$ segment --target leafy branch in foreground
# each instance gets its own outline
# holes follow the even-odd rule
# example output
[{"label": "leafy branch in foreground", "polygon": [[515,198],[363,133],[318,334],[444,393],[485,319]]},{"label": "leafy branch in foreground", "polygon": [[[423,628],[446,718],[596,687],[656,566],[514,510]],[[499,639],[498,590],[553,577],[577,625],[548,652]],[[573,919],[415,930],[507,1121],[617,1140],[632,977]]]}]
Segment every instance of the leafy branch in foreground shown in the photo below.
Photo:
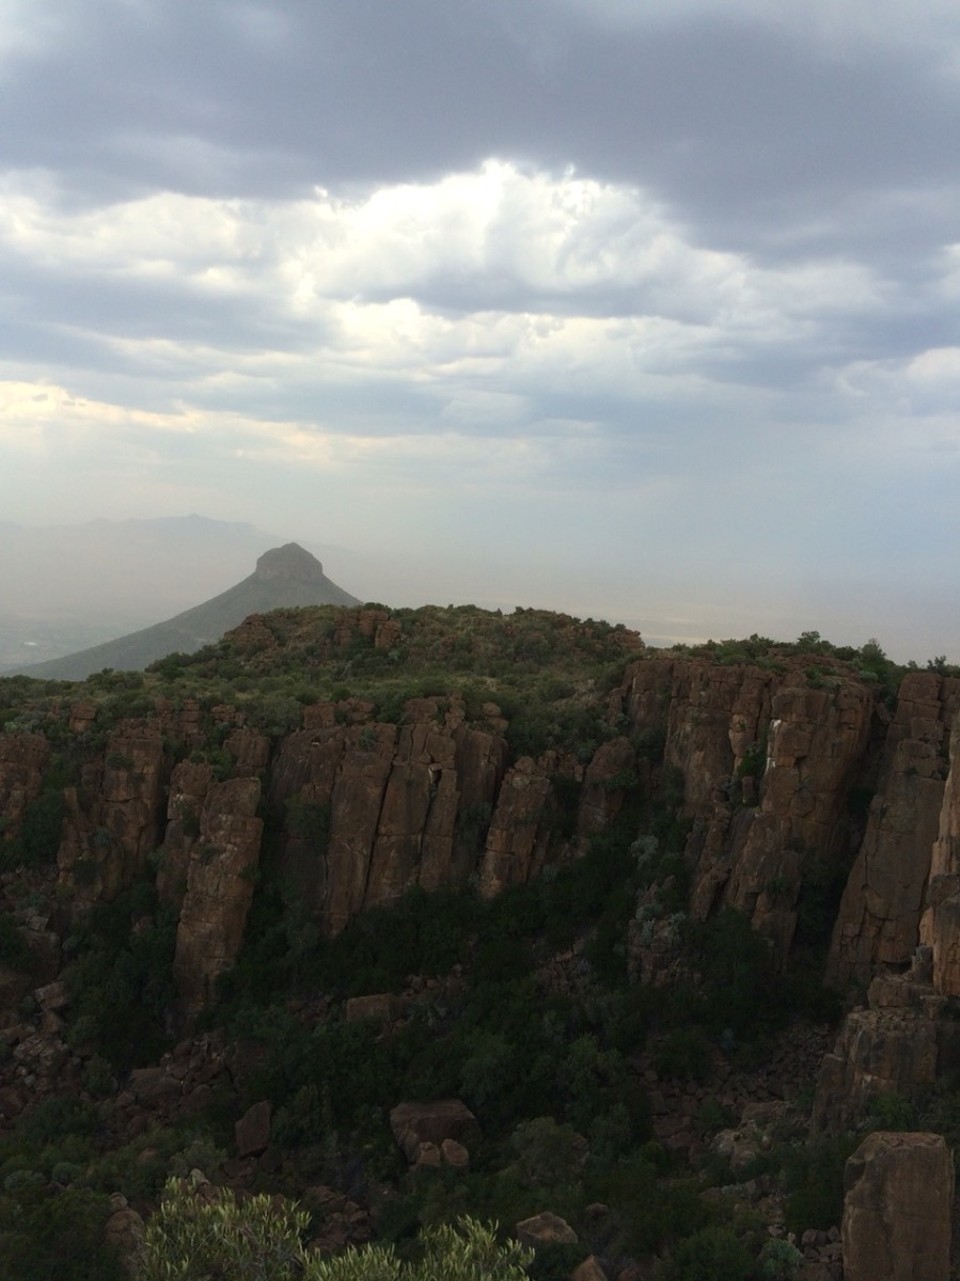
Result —
[{"label": "leafy branch in foreground", "polygon": [[239,1202],[231,1190],[174,1179],[167,1184],[160,1207],[146,1227],[140,1275],[144,1281],[196,1281],[197,1277],[228,1278],[232,1281],[422,1281],[525,1281],[533,1253],[514,1241],[498,1243],[495,1225],[486,1225],[468,1217],[421,1233],[422,1257],[413,1263],[398,1258],[392,1246],[366,1245],[329,1258],[314,1254],[304,1248],[301,1238],[309,1223],[309,1215],[284,1198],[261,1195]]}]

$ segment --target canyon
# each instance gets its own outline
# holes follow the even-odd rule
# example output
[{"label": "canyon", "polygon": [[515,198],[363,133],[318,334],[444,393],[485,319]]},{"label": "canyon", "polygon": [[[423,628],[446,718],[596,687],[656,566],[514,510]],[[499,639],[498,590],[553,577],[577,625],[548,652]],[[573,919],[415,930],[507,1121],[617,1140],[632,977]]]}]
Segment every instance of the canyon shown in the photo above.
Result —
[{"label": "canyon", "polygon": [[[893,688],[830,647],[760,647],[758,654],[654,651],[626,629],[602,629],[605,677],[577,680],[577,665],[599,648],[593,625],[530,611],[518,618],[363,607],[252,616],[203,660],[131,680],[110,672],[84,685],[51,687],[40,697],[25,685],[0,734],[0,813],[9,849],[29,838],[45,805],[57,826],[41,865],[3,872],[3,905],[48,992],[36,1024],[22,1018],[27,985],[13,966],[4,970],[0,1031],[13,1051],[0,1094],[9,1121],[27,1107],[27,1096],[54,1092],[72,1054],[55,997],[71,934],[93,913],[150,880],[174,928],[168,1027],[180,1044],[192,1044],[239,958],[264,885],[271,884],[288,917],[332,942],[363,916],[404,904],[412,893],[497,899],[518,887],[545,885],[619,825],[638,835],[638,812],[669,818],[685,878],[680,915],[700,924],[732,911],[749,923],[781,976],[816,955],[825,987],[838,995],[844,1013],[816,1071],[810,1123],[813,1134],[837,1135],[861,1125],[878,1099],[912,1097],[960,1069],[956,1000],[960,986],[960,676],[934,670],[906,670]],[[653,878],[639,897],[622,936],[633,982],[668,985],[677,965],[675,906],[665,908],[672,877]],[[484,672],[483,647],[494,643],[536,683],[558,637],[571,651],[538,743],[516,732],[527,710],[514,682],[508,696]],[[283,709],[282,725],[252,711],[247,689],[273,671],[311,670],[325,677]],[[394,674],[411,661],[422,633],[445,656],[444,691],[398,691]],[[237,675],[238,690],[190,688],[194,674],[219,669]],[[471,626],[476,663],[452,663]],[[367,670],[388,683],[389,699],[377,692]]]}]

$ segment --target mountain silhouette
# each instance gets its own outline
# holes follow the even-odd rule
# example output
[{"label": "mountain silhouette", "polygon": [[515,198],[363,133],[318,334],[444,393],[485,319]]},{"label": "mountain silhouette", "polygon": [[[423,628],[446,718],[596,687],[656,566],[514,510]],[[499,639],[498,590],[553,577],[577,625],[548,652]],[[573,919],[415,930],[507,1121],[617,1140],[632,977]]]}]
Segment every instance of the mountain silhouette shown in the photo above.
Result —
[{"label": "mountain silhouette", "polygon": [[139,670],[172,652],[191,653],[214,641],[249,615],[279,608],[328,604],[354,606],[361,603],[326,577],[321,562],[295,542],[267,551],[258,559],[253,573],[221,594],[166,621],[64,657],[6,670],[3,675],[23,674],[40,679],[81,680],[108,667],[118,671]]}]

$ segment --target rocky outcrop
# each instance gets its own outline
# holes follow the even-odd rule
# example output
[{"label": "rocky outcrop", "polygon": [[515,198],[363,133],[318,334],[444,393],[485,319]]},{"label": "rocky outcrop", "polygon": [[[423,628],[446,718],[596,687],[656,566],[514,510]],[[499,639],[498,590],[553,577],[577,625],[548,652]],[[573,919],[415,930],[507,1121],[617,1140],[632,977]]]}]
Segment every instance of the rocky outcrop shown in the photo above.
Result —
[{"label": "rocky outcrop", "polygon": [[476,863],[477,844],[492,812],[507,753],[498,708],[489,705],[483,725],[468,725],[461,699],[408,699],[401,726],[369,720],[369,708],[354,704],[320,704],[306,710],[304,730],[285,739],[272,770],[272,801],[288,813],[283,871],[331,935],[338,932],[352,916],[365,908],[395,901],[414,885],[429,890],[464,886]]},{"label": "rocky outcrop", "polygon": [[191,850],[200,839],[200,820],[207,794],[214,781],[214,769],[208,762],[181,761],[174,769],[169,786],[167,805],[167,822],[157,874],[157,889],[160,899],[180,910],[186,889]]},{"label": "rocky outcrop", "polygon": [[951,1155],[943,1138],[935,1134],[876,1132],[868,1136],[846,1164],[842,1232],[844,1281],[948,1281],[950,1268],[951,1222],[955,1175]]},{"label": "rocky outcrop", "polygon": [[[480,1128],[474,1114],[458,1099],[446,1099],[428,1103],[405,1102],[395,1106],[390,1113],[390,1124],[395,1140],[409,1162],[414,1165],[421,1161],[425,1148],[435,1148],[439,1153],[445,1143],[452,1142],[465,1151],[480,1138]],[[451,1150],[451,1155],[461,1161],[460,1153]]]},{"label": "rocky outcrop", "polygon": [[117,1252],[123,1270],[133,1281],[142,1274],[142,1255],[145,1239],[145,1226],[141,1215],[128,1205],[127,1199],[118,1193],[110,1198],[111,1213],[104,1227],[104,1240],[107,1245]]},{"label": "rocky outcrop", "polygon": [[18,834],[26,806],[39,796],[43,780],[43,772],[50,757],[50,746],[45,736],[39,733],[17,732],[0,733],[0,814],[4,820],[2,835],[8,841]]},{"label": "rocky outcrop", "polygon": [[639,661],[629,669],[618,707],[642,739],[664,738],[664,761],[682,774],[685,811],[694,826],[689,852],[695,865],[691,909],[701,919],[723,903],[745,912],[758,930],[770,937],[779,956],[785,957],[795,933],[800,886],[808,867],[844,860],[850,836],[844,817],[847,795],[861,767],[870,732],[873,698],[867,687],[840,670],[818,679],[818,687],[811,687],[803,666],[793,659],[778,670],[742,664],[720,667],[705,662],[661,658]]},{"label": "rocky outcrop", "polygon": [[950,999],[960,995],[960,763],[960,682],[932,672],[908,674],[886,744],[878,791],[871,807],[866,835],[844,894],[832,941],[830,975],[837,984],[870,984],[867,1005],[848,1014],[834,1051],[824,1060],[813,1117],[816,1126],[836,1130],[859,1122],[871,1098],[890,1091],[908,1097],[960,1065],[955,1018],[944,1017]]},{"label": "rocky outcrop", "polygon": [[61,882],[71,890],[80,906],[99,900],[111,901],[143,873],[148,855],[160,845],[167,767],[160,724],[156,719],[133,719],[120,722],[108,739],[103,759],[89,762],[84,770],[80,787],[65,789],[65,815],[58,861]]},{"label": "rocky outcrop", "polygon": [[938,1076],[938,1043],[936,1023],[919,1010],[901,1009],[859,1009],[846,1016],[834,1050],[824,1057],[818,1081],[812,1123],[816,1130],[838,1133],[861,1124],[872,1102],[884,1094],[907,1098],[919,1088],[931,1086]]},{"label": "rocky outcrop", "polygon": [[932,851],[925,911],[920,930],[921,943],[931,948],[933,983],[938,992],[948,996],[960,996],[960,714],[954,718],[949,747],[950,769],[945,783],[937,836]]},{"label": "rocky outcrop", "polygon": [[232,965],[238,955],[253,893],[260,853],[262,820],[256,816],[261,786],[257,778],[240,778],[212,784],[206,794],[199,820],[199,839],[189,850],[184,894],[177,933],[173,970],[187,1012],[196,1012],[208,1003],[214,981]]},{"label": "rocky outcrop", "polygon": [[[728,664],[680,655],[644,655],[631,663],[609,700],[605,727],[596,726],[592,757],[557,748],[508,762],[507,722],[493,702],[468,710],[462,696],[411,698],[380,710],[359,697],[305,706],[301,730],[271,739],[246,724],[242,705],[158,702],[156,716],[119,723],[101,755],[88,751],[79,787],[67,791],[59,874],[78,908],[116,895],[140,875],[149,854],[160,846],[158,892],[181,913],[178,967],[192,1008],[234,952],[250,901],[246,881],[259,858],[259,819],[245,800],[215,821],[224,786],[252,796],[261,777],[268,791],[264,813],[279,833],[274,866],[290,900],[330,936],[365,909],[397,901],[414,886],[430,891],[476,885],[487,898],[538,876],[551,863],[578,856],[617,820],[627,799],[670,809],[678,795],[689,834],[684,855],[692,874],[691,914],[702,920],[726,905],[743,911],[785,964],[792,945],[805,884],[842,877],[867,818],[853,819],[848,794],[876,772],[875,738],[885,731],[877,691],[835,659],[798,656]],[[871,975],[880,963],[905,964],[916,944],[928,879],[924,932],[941,992],[960,990],[960,773],[949,782],[946,726],[960,700],[960,681],[919,671],[908,677],[889,733],[880,786],[847,898],[866,902],[842,914],[834,949],[837,976]],[[387,609],[366,606],[328,619],[317,633],[318,652],[394,653],[404,629]],[[263,644],[279,652],[307,621],[290,612],[247,620],[230,642],[243,669],[269,660]],[[631,925],[631,957],[639,949],[656,960],[633,967],[648,978],[669,976],[675,928],[651,911]],[[185,959],[212,924],[216,896],[229,939],[198,968]],[[89,740],[97,709],[76,707],[70,715]],[[932,866],[917,858],[917,843],[934,850]]]},{"label": "rocky outcrop", "polygon": [[261,1155],[268,1148],[270,1140],[272,1108],[270,1100],[261,1100],[250,1107],[236,1123],[234,1128],[236,1152],[241,1160],[248,1157]]},{"label": "rocky outcrop", "polygon": [[575,1244],[579,1241],[577,1234],[567,1221],[549,1210],[516,1223],[516,1237],[521,1244],[535,1248],[560,1244]]},{"label": "rocky outcrop", "polygon": [[582,839],[607,830],[621,810],[627,789],[638,782],[636,750],[630,740],[622,736],[618,736],[599,746],[585,770],[578,810],[577,834]]},{"label": "rocky outcrop", "polygon": [[[831,950],[830,977],[839,987],[852,983],[864,987],[879,965],[907,965],[918,941],[919,927],[934,847],[938,842],[949,761],[950,730],[960,708],[960,681],[930,672],[909,673],[901,684],[895,716],[887,734],[878,789],[872,803],[866,833],[847,884],[835,926]],[[948,831],[939,847],[937,875],[945,875],[953,854]]]},{"label": "rocky outcrop", "polygon": [[504,778],[488,833],[481,866],[479,887],[481,895],[487,899],[495,896],[511,885],[524,884],[543,867],[547,857],[552,825],[545,821],[552,796],[551,776],[558,761],[552,753],[538,761],[522,756]]},{"label": "rocky outcrop", "polygon": [[885,1095],[908,1099],[945,1076],[953,1076],[960,1068],[960,1031],[955,1018],[949,1017],[949,1000],[937,992],[932,983],[929,949],[919,948],[906,975],[880,971],[868,988],[868,1006],[855,1008],[845,1018],[833,1050],[824,1057],[818,1081],[812,1120],[813,1128],[835,1133],[861,1125],[875,1099]]}]

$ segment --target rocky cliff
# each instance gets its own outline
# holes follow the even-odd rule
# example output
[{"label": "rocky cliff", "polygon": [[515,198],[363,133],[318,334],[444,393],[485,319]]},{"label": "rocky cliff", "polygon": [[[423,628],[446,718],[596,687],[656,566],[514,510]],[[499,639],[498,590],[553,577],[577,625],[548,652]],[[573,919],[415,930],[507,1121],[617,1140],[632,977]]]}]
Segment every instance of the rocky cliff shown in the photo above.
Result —
[{"label": "rocky cliff", "polygon": [[[377,1023],[380,1036],[451,1035],[466,980],[443,929],[434,932],[449,965],[378,988],[381,957],[361,929],[401,929],[383,910],[401,902],[412,923],[402,945],[417,948],[425,895],[449,891],[481,914],[504,902],[522,904],[490,948],[473,935],[468,950],[486,976],[536,962],[537,1010],[522,996],[519,1026],[543,1043],[519,1071],[502,1027],[456,1044],[477,1097],[492,1109],[511,1071],[519,1081],[572,1053],[558,1078],[570,1086],[569,1116],[589,1130],[584,1088],[618,1100],[611,1134],[633,1133],[648,1105],[653,1136],[669,1150],[696,1160],[706,1140],[698,1113],[784,1104],[831,1040],[818,1075],[813,1127],[828,1134],[858,1125],[880,1096],[907,1099],[960,1071],[956,1007],[960,985],[960,679],[939,671],[909,671],[895,684],[863,666],[864,655],[757,642],[685,652],[650,652],[627,630],[528,610],[504,617],[473,610],[394,611],[369,607],[256,614],[211,650],[163,662],[141,676],[106,672],[78,687],[16,685],[0,736],[0,1035],[12,1048],[13,1094],[0,1067],[0,1123],[58,1087],[117,1090],[89,1037],[110,1051],[112,1031],[102,1005],[114,991],[128,1021],[143,1015],[143,1053],[127,1033],[115,1060],[139,1065],[110,1115],[129,1128],[150,1090],[180,1111],[216,1105],[193,1031],[234,975],[265,987],[318,944],[357,940],[373,974],[343,1006],[344,1038]],[[764,1087],[735,1079],[729,1058],[748,1025],[817,962],[848,1008],[838,1032],[821,1025],[783,1046]],[[236,1109],[258,1103],[243,1083],[266,1081],[259,1058],[307,1028],[339,1028],[338,995],[307,989],[278,996],[259,1050],[238,1044],[217,1079]],[[299,1085],[320,1042],[277,1066],[268,1097],[290,1096],[277,1130],[307,1140],[331,1121],[331,1085]],[[613,998],[592,988],[604,973],[626,988],[620,1029],[595,1066],[585,1068]],[[550,1002],[583,997],[588,1013],[569,1035]],[[628,1070],[618,1057],[644,1025],[656,1038]],[[598,937],[576,901],[613,903]],[[41,979],[33,1018],[19,964]],[[161,1071],[147,1046],[171,1044],[187,1034]],[[684,988],[674,1012],[645,990]],[[647,1104],[626,1110],[639,1075],[651,1089]],[[413,1080],[446,1081],[443,1066],[428,1063]],[[768,1140],[744,1121],[744,1152]],[[518,938],[527,927],[547,938],[538,952]],[[82,982],[97,987],[99,1006],[86,1007]],[[835,1264],[839,1237],[816,1244]],[[262,1173],[276,1157],[256,1146]]]},{"label": "rocky cliff", "polygon": [[[705,656],[641,654],[627,664],[602,704],[588,753],[575,741],[520,756],[510,749],[511,721],[497,702],[459,694],[406,698],[384,720],[373,700],[351,696],[299,705],[299,727],[266,734],[249,725],[241,699],[202,712],[198,700],[153,697],[150,714],[104,724],[98,751],[82,746],[108,718],[104,707],[82,701],[58,709],[54,736],[79,765],[77,783],[64,789],[64,814],[57,858],[63,889],[78,910],[130,887],[156,854],[161,894],[180,914],[177,973],[189,1006],[238,953],[259,862],[264,817],[272,832],[271,867],[327,934],[337,934],[358,911],[396,901],[413,887],[460,889],[474,883],[487,898],[539,875],[549,864],[576,856],[590,838],[613,825],[627,798],[655,794],[667,772],[680,780],[692,917],[704,920],[726,905],[744,913],[786,964],[805,905],[845,882],[829,953],[832,982],[865,986],[879,966],[906,966],[921,938],[933,951],[937,990],[952,995],[960,984],[953,922],[958,913],[958,770],[950,772],[960,681],[930,673],[908,674],[890,711],[876,688],[839,661],[822,659],[812,678],[807,656],[720,664]],[[27,800],[39,794],[51,746],[43,732],[0,735],[0,789],[8,840],[16,837]],[[336,613],[320,639],[324,653],[397,653],[403,624],[383,609]],[[233,634],[233,651],[258,667],[281,656],[288,641],[255,617]],[[877,788],[868,809],[861,802],[871,784]],[[222,746],[210,754],[211,732]]]}]

